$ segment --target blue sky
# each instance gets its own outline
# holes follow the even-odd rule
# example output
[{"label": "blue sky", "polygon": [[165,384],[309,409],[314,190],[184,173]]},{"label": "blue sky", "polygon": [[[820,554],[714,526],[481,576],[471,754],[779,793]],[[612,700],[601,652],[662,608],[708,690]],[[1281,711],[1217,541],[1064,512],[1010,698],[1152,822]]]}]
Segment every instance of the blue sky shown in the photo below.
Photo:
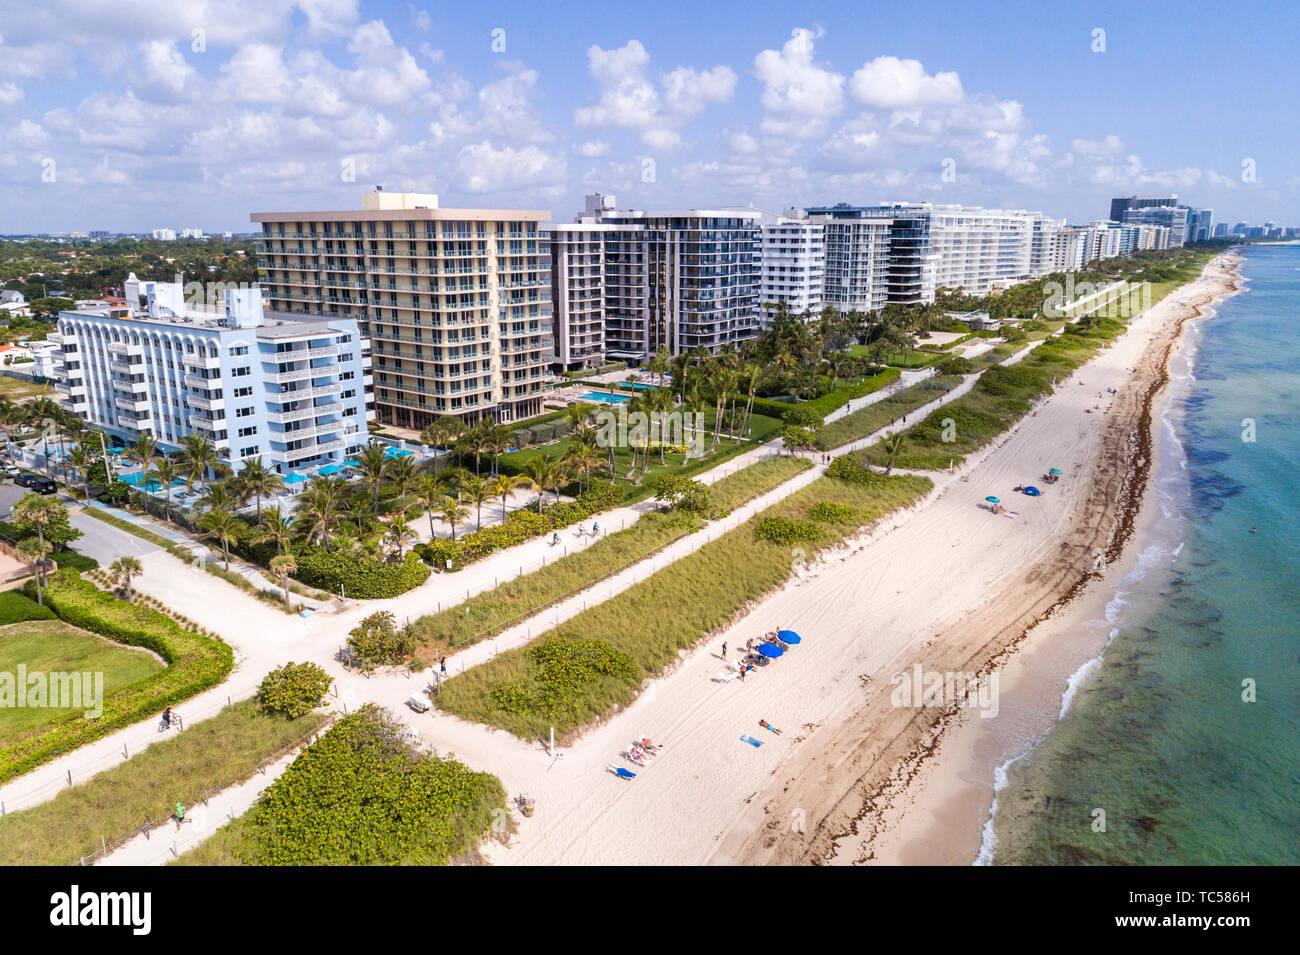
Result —
[{"label": "blue sky", "polygon": [[776,7],[717,3],[436,5],[362,0],[45,0],[0,0],[0,233],[160,227],[249,230],[250,211],[351,208],[370,186],[436,192],[445,206],[548,208],[559,221],[573,217],[587,191],[613,192],[621,207],[679,208],[747,204],[777,210],[789,205],[924,199],[1042,210],[1078,222],[1104,216],[1113,193],[1176,191],[1188,204],[1213,207],[1218,220],[1300,224],[1300,162],[1294,134],[1300,87],[1294,44],[1300,33],[1300,4],[1263,2],[1238,13],[1213,4],[837,3]]}]

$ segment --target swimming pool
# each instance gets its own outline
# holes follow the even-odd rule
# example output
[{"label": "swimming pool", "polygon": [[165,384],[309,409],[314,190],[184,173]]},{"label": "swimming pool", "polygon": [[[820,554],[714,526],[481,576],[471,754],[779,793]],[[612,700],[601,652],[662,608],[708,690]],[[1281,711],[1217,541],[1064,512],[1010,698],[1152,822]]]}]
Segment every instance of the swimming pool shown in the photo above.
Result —
[{"label": "swimming pool", "polygon": [[612,396],[606,392],[599,392],[589,391],[578,396],[583,400],[607,403],[621,403],[630,400],[630,396],[616,393]]}]

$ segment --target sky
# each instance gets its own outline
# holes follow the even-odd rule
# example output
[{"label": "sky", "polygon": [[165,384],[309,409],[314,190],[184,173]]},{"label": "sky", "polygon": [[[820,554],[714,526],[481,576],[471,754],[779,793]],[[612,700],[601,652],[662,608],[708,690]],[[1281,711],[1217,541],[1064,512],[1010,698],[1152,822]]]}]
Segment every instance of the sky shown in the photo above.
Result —
[{"label": "sky", "polygon": [[569,222],[591,192],[613,193],[619,208],[789,207],[840,202],[931,201],[1038,210],[1079,223],[1106,217],[1112,194],[1177,192],[1185,204],[1214,208],[1216,221],[1300,225],[1300,153],[1295,118],[1300,111],[1300,3],[1270,0],[1243,8],[1211,3],[847,3],[769,4],[711,2],[434,4],[396,0],[0,0],[0,234],[160,228],[251,231],[250,212],[353,209],[369,189],[438,193],[441,206],[542,209]]}]

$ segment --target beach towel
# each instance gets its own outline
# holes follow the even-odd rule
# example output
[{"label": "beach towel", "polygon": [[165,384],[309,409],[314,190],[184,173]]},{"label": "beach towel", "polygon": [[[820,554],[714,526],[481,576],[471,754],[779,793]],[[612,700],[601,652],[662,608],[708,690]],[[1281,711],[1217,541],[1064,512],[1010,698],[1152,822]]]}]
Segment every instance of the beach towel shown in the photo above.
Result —
[{"label": "beach towel", "polygon": [[741,740],[748,743],[755,748],[761,747],[764,743],[748,735],[742,735]]}]

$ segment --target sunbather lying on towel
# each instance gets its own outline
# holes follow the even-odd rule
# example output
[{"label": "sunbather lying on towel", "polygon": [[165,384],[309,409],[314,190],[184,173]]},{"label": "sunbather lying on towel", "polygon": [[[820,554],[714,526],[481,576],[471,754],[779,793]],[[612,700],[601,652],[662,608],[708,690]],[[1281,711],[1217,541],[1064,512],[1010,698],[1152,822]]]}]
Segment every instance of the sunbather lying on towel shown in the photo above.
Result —
[{"label": "sunbather lying on towel", "polygon": [[781,735],[782,731],[772,725],[764,719],[760,719],[759,724],[763,728],[767,729],[777,735]]}]

